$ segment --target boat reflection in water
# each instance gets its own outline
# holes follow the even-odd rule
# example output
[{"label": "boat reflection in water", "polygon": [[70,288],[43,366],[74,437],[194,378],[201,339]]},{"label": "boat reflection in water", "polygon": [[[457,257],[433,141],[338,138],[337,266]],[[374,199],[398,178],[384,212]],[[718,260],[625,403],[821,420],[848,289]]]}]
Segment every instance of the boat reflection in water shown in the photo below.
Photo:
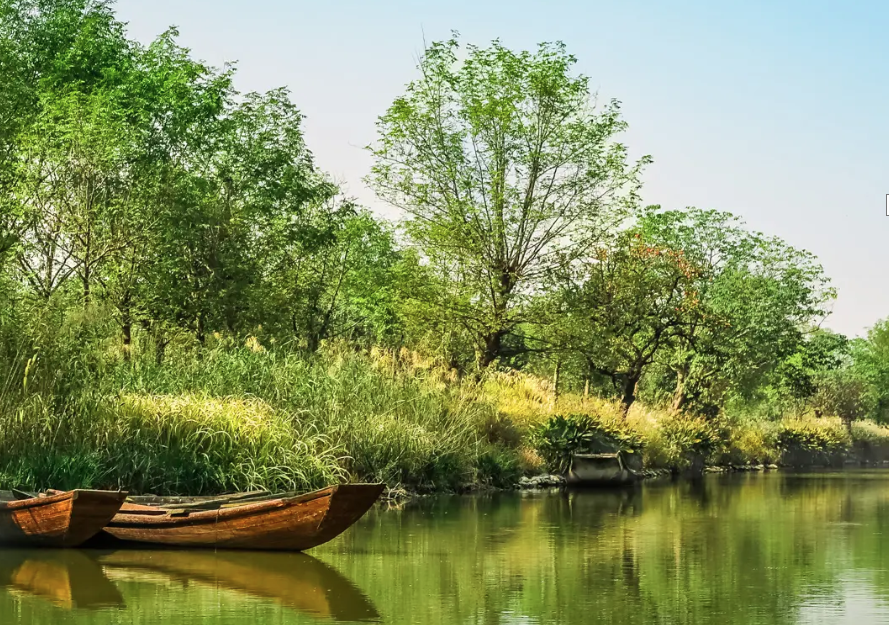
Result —
[{"label": "boat reflection in water", "polygon": [[124,599],[117,586],[104,575],[101,564],[85,552],[73,550],[32,550],[4,549],[0,552],[0,587],[15,593],[41,598],[64,610],[116,608],[124,607]]},{"label": "boat reflection in water", "polygon": [[336,621],[377,621],[380,617],[370,600],[351,582],[330,566],[306,554],[274,552],[137,550],[120,550],[101,554],[98,558],[109,578],[122,581],[157,581],[158,576],[181,583],[195,583],[229,590],[272,601],[315,617]]}]

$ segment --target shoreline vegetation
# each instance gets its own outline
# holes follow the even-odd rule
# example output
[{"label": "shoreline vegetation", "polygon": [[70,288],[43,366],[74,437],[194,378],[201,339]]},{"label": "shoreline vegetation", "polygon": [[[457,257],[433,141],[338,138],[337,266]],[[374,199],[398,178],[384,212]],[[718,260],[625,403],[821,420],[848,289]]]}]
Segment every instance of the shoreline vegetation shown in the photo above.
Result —
[{"label": "shoreline vegetation", "polygon": [[691,417],[636,404],[625,418],[618,402],[566,392],[555,400],[551,381],[516,372],[488,372],[482,379],[462,378],[437,360],[406,350],[358,350],[344,342],[325,345],[314,355],[269,352],[254,338],[237,347],[224,340],[200,352],[170,351],[167,364],[158,367],[152,358],[108,361],[84,389],[63,399],[38,392],[6,393],[0,414],[0,483],[5,488],[119,488],[161,495],[211,495],[240,490],[308,490],[339,481],[385,482],[393,493],[461,492],[482,487],[515,488],[522,478],[558,470],[559,452],[578,449],[580,433],[542,440],[555,422],[570,421],[597,444],[636,452],[648,474],[685,474],[699,457],[703,465],[727,467],[784,466],[842,466],[847,459],[876,463],[889,459],[889,428],[866,421],[852,423],[851,433],[841,420],[829,417],[755,421]]},{"label": "shoreline vegetation", "polygon": [[889,321],[878,322],[864,338],[848,338],[823,327],[836,293],[816,256],[777,237],[754,231],[738,217],[712,208],[664,208],[643,203],[643,177],[654,161],[622,143],[627,127],[619,101],[597,102],[590,78],[576,71],[578,61],[559,41],[515,51],[497,39],[482,46],[462,42],[458,34],[425,47],[411,81],[378,116],[365,183],[398,218],[392,223],[358,202],[317,165],[304,135],[303,116],[285,87],[258,94],[238,91],[236,66],[210,67],[181,45],[173,27],[148,44],[132,40],[110,0],[0,0],[0,434],[0,489],[109,488],[161,495],[213,495],[246,490],[295,491],[346,481],[385,482],[391,489],[428,492],[515,486],[524,477],[564,471],[573,452],[627,451],[643,470],[684,474],[705,466],[828,465],[889,459],[889,390]]}]

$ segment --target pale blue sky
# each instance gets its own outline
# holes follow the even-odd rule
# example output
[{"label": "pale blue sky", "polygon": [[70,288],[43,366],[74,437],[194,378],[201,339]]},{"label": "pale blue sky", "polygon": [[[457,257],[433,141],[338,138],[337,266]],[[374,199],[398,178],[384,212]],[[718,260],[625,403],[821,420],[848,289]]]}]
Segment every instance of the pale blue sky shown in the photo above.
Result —
[{"label": "pale blue sky", "polygon": [[306,138],[321,167],[346,184],[349,192],[390,218],[394,216],[360,182],[372,163],[362,148],[374,139],[376,120],[412,77],[423,40],[443,39],[455,28],[467,42],[482,44],[496,37],[512,48],[531,48],[541,41],[563,40],[604,98],[619,98],[631,129],[624,138],[635,155],[651,154],[655,161],[646,174],[645,201],[675,208],[694,206],[731,211],[743,217],[752,228],[779,236],[818,255],[840,293],[828,326],[851,335],[859,334],[878,319],[888,316],[889,222],[884,201],[889,188],[889,3],[856,1],[736,0],[611,1],[357,0],[118,0],[118,12],[136,39],[149,41],[171,24],[181,28],[180,42],[212,65],[238,60],[238,86],[243,92],[287,85],[306,117]]}]

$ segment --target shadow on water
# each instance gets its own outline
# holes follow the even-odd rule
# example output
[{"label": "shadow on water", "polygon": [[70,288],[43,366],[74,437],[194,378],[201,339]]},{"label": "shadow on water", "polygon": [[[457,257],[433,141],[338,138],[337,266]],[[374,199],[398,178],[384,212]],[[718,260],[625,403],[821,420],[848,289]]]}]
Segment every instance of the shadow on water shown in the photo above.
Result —
[{"label": "shadow on water", "polygon": [[154,582],[159,575],[169,580],[185,584],[202,584],[210,587],[221,588],[258,598],[269,600],[311,616],[341,622],[378,621],[379,614],[370,600],[358,587],[332,567],[309,555],[297,553],[180,551],[157,550],[100,552],[98,560],[111,580],[125,582]]},{"label": "shadow on water", "polygon": [[124,607],[124,599],[117,586],[106,577],[100,564],[86,552],[71,550],[31,550],[3,549],[0,553],[0,586],[11,591],[41,598],[62,609],[99,609],[113,607]]}]

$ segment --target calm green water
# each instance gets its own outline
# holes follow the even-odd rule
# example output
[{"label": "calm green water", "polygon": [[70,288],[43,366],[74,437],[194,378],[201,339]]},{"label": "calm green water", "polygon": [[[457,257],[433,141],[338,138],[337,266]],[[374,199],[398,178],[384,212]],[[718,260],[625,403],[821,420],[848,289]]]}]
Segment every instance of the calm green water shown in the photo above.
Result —
[{"label": "calm green water", "polygon": [[768,623],[889,623],[889,471],[814,475],[777,474],[711,478],[700,484],[650,484],[633,493],[583,493],[444,498],[416,503],[399,510],[376,510],[339,540],[308,555],[193,552],[0,551],[0,623],[71,624],[273,624],[339,622],[516,624],[537,623],[717,623],[721,625]]}]

